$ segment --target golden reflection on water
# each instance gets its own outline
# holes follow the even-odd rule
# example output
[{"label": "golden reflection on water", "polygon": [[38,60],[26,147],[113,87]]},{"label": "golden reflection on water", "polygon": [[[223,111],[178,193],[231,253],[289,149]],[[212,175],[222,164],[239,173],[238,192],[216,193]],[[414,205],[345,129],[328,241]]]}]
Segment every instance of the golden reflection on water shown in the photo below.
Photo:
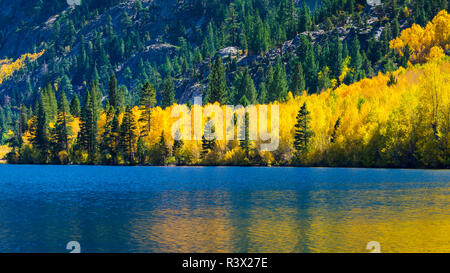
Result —
[{"label": "golden reflection on water", "polygon": [[425,188],[393,191],[374,190],[330,191],[314,191],[301,194],[295,191],[261,191],[241,194],[236,202],[236,193],[222,192],[167,192],[158,200],[147,200],[154,205],[153,210],[139,211],[131,221],[130,235],[137,252],[144,252],[149,249],[159,252],[252,252],[274,252],[278,253],[293,252],[369,252],[365,249],[368,242],[379,241],[383,252],[450,252],[450,188]]},{"label": "golden reflection on water", "polygon": [[[176,205],[167,207],[165,203],[160,203],[153,211],[149,211],[133,220],[133,229],[132,236],[138,243],[137,252],[144,252],[151,248],[159,252],[176,252],[180,253],[191,252],[201,253],[210,252],[229,252],[233,251],[232,225],[229,213],[232,209],[223,201],[229,199],[226,193],[215,193],[206,195],[206,193],[177,193]],[[195,204],[197,200],[204,200],[207,199],[216,202],[213,204]],[[164,200],[170,200],[172,196],[169,194],[161,198]],[[149,247],[148,245],[156,242],[156,246]]]}]

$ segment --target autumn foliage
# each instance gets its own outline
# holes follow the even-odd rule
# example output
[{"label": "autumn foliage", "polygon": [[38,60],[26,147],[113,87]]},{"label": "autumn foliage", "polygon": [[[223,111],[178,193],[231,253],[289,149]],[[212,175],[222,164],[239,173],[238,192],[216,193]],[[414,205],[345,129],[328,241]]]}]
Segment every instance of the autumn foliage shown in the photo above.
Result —
[{"label": "autumn foliage", "polygon": [[[188,140],[176,145],[171,135],[173,123],[179,118],[170,116],[174,105],[165,109],[157,107],[151,109],[151,129],[145,136],[140,133],[146,124],[140,124],[142,111],[138,106],[129,111],[127,120],[131,116],[134,120],[132,128],[134,132],[129,142],[129,148],[135,152],[145,150],[139,162],[144,164],[221,165],[284,165],[370,167],[450,168],[450,58],[443,53],[449,50],[450,16],[443,10],[424,30],[416,25],[402,32],[401,37],[391,42],[391,47],[401,54],[408,44],[411,50],[410,62],[416,65],[387,74],[380,73],[370,79],[364,79],[354,84],[335,86],[319,94],[294,96],[290,92],[287,101],[273,104],[279,105],[280,137],[279,147],[274,151],[270,152],[260,150],[260,141],[250,141],[250,153],[246,153],[238,141],[217,140],[214,148],[206,153],[202,153],[202,140]],[[297,116],[302,105],[306,105],[309,117],[308,128],[313,134],[300,158],[294,158],[295,153],[294,144]],[[106,125],[112,121],[104,109],[100,114],[98,124],[98,143],[102,143]],[[91,163],[86,161],[87,155],[71,148],[70,154],[72,163],[80,164]],[[71,126],[73,132],[70,147],[74,146],[79,128],[79,119],[75,118]],[[29,140],[30,132],[26,132],[22,151],[27,150],[33,158],[33,148]],[[118,154],[118,164],[128,164],[123,155]],[[123,125],[123,111],[119,117],[119,123]],[[104,163],[100,152],[97,163]],[[167,159],[161,161],[159,157],[162,153]]]},{"label": "autumn foliage", "polygon": [[[423,63],[431,59],[444,56],[444,52],[450,50],[450,16],[445,9],[443,10],[430,22],[423,28],[419,25],[415,24],[410,28],[403,30],[400,37],[397,38],[390,42],[390,47],[398,52],[402,56],[405,54],[410,54],[410,60],[413,64],[418,63]],[[410,52],[405,53],[405,50],[408,45]]]},{"label": "autumn foliage", "polygon": [[44,51],[42,51],[38,53],[30,54],[28,53],[21,56],[21,57],[14,61],[7,59],[0,60],[0,84],[2,84],[4,80],[8,79],[11,76],[17,71],[21,69],[26,64],[26,60],[30,61],[30,62],[34,61],[44,54]]}]

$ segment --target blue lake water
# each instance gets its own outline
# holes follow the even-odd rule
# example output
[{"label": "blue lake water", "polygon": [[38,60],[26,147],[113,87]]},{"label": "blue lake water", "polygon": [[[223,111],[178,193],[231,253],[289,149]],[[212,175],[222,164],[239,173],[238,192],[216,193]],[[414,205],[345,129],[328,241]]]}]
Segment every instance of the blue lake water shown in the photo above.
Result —
[{"label": "blue lake water", "polygon": [[69,166],[28,166],[0,165],[0,252],[68,252],[65,245],[70,241],[79,241],[82,252],[344,252],[367,252],[366,246],[369,241],[379,241],[383,252],[450,252],[450,170],[403,170],[296,168],[205,168]]}]

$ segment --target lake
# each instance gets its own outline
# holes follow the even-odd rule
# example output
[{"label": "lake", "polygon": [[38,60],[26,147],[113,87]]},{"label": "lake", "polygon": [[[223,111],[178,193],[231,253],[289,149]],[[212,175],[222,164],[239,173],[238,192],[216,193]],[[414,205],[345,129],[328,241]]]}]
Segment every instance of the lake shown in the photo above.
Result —
[{"label": "lake", "polygon": [[309,168],[153,167],[55,166],[30,166],[0,165],[0,252],[56,252],[67,253],[66,244],[70,241],[79,241],[82,252],[184,252],[280,252],[367,252],[366,246],[369,241],[379,241],[382,252],[450,252],[450,170],[409,170]]}]

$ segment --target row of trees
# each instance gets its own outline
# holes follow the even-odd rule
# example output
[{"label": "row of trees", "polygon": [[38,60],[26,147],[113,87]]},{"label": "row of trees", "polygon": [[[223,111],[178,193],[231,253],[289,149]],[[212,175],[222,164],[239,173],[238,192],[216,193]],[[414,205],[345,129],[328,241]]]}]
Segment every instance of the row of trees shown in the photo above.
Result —
[{"label": "row of trees", "polygon": [[[97,82],[92,84],[85,97],[80,116],[76,116],[62,91],[58,94],[57,115],[51,115],[55,97],[47,90],[42,91],[35,115],[26,123],[26,112],[18,124],[20,131],[9,141],[13,151],[7,156],[10,163],[101,164],[148,164],[161,165],[170,164],[189,165],[193,164],[210,165],[285,165],[383,167],[415,167],[446,168],[450,166],[450,125],[448,117],[450,110],[450,101],[448,95],[449,68],[450,59],[440,57],[408,70],[400,69],[394,73],[395,82],[387,75],[380,74],[371,79],[365,79],[349,86],[343,85],[320,94],[295,96],[289,93],[286,102],[280,104],[280,141],[278,149],[272,152],[260,151],[261,141],[251,141],[249,135],[249,114],[246,115],[243,129],[245,137],[242,141],[224,141],[204,136],[201,141],[174,141],[170,134],[174,120],[171,116],[172,106],[165,109],[156,106],[156,92],[150,83],[142,89],[139,106],[122,109],[113,101],[115,86],[111,84],[110,103],[103,107],[100,103]],[[212,126],[211,133],[215,133],[214,124],[205,118],[205,127]]]}]

